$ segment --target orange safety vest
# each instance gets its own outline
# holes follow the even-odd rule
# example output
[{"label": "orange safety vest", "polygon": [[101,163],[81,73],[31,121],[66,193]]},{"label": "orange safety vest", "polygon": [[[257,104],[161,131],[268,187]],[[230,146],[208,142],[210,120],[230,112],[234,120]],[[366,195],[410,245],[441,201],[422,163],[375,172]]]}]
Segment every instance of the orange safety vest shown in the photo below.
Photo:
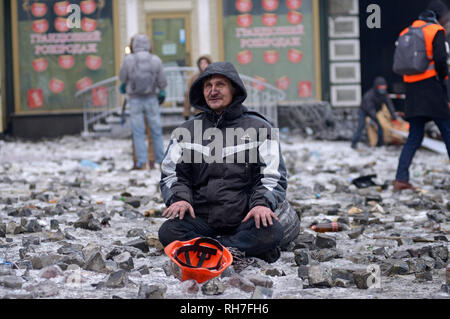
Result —
[{"label": "orange safety vest", "polygon": [[[422,29],[424,33],[426,48],[427,55],[430,61],[430,64],[428,68],[424,73],[413,75],[404,75],[404,82],[411,83],[421,81],[432,77],[437,76],[437,72],[435,68],[435,62],[433,59],[433,41],[438,31],[442,30],[446,33],[445,28],[437,24],[430,24]],[[413,22],[412,27],[420,27],[428,23],[421,20],[417,20]],[[400,36],[401,36],[408,32],[409,28],[407,28],[401,32]]]}]

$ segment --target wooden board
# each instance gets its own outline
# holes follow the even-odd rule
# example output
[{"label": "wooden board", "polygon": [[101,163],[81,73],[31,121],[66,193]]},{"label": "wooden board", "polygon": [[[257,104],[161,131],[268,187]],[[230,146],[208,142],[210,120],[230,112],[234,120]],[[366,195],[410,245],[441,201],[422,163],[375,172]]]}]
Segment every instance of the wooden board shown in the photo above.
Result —
[{"label": "wooden board", "polygon": [[[430,150],[440,154],[447,154],[446,146],[445,146],[444,142],[429,138],[424,138],[422,145],[422,147],[424,147]],[[408,137],[409,133],[396,130],[391,128],[390,130],[394,133],[399,135],[405,138],[406,140]]]}]

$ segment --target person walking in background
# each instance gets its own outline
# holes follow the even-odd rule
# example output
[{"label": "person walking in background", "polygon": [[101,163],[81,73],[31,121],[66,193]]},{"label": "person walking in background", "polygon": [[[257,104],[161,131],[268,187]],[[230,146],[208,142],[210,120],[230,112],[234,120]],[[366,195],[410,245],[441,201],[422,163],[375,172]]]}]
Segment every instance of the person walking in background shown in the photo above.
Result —
[{"label": "person walking in background", "polygon": [[[447,22],[449,11],[446,5],[439,0],[435,0],[430,3],[427,8],[412,25],[412,27],[422,27],[423,32],[425,39],[426,49],[430,62],[428,69],[423,73],[411,75],[404,75],[403,78],[406,85],[406,119],[410,124],[410,130],[408,138],[400,156],[394,186],[394,191],[399,191],[407,189],[416,189],[410,183],[409,168],[416,152],[422,144],[424,133],[425,124],[433,119],[440,131],[448,152],[450,159],[450,112],[447,93],[448,68],[447,63],[447,54],[445,42],[446,31],[442,26]],[[401,34],[405,34],[409,28],[407,28]]]},{"label": "person walking in background", "polygon": [[381,109],[383,104],[386,104],[393,120],[398,118],[391,100],[388,96],[387,89],[387,81],[382,77],[377,77],[374,81],[373,87],[364,94],[361,106],[358,112],[358,126],[353,138],[351,146],[355,150],[363,132],[363,131],[366,126],[366,117],[370,117],[372,121],[374,121],[378,128],[378,141],[377,146],[383,146],[383,130],[381,125],[377,118],[377,114]]},{"label": "person walking in background", "polygon": [[159,107],[160,102],[159,97],[163,96],[160,92],[164,91],[168,84],[161,59],[157,56],[150,53],[151,44],[149,39],[146,35],[140,34],[134,37],[132,44],[132,54],[127,55],[124,60],[119,75],[119,79],[121,83],[126,83],[126,91],[130,108],[130,114],[131,126],[133,134],[133,141],[137,158],[136,169],[143,170],[147,168],[148,158],[148,150],[145,142],[146,130],[146,119],[150,128],[156,164],[161,164],[164,157],[164,145]]},{"label": "person walking in background", "polygon": [[[189,99],[189,92],[192,85],[195,81],[204,71],[212,62],[212,59],[207,55],[205,55],[200,57],[197,61],[197,66],[199,70],[200,71],[196,73],[189,78],[186,91],[184,103],[184,110],[183,114],[184,118],[186,121],[190,119],[191,113],[191,105]],[[201,112],[200,110],[196,109],[195,108],[194,113],[196,115]]]},{"label": "person walking in background", "polygon": [[[150,169],[155,169],[155,160],[152,140],[150,127],[145,119],[146,130],[146,134],[148,143],[148,160]],[[135,148],[134,140],[132,137],[132,142],[133,164],[133,170],[137,169],[137,158]],[[121,123],[124,124],[125,122],[125,110],[128,103],[126,96],[125,99],[122,110],[122,116]],[[126,83],[121,83],[120,88],[120,94],[126,95]],[[132,46],[135,36],[130,39],[129,49],[130,54],[133,54]],[[151,49],[150,52],[151,54]]]}]

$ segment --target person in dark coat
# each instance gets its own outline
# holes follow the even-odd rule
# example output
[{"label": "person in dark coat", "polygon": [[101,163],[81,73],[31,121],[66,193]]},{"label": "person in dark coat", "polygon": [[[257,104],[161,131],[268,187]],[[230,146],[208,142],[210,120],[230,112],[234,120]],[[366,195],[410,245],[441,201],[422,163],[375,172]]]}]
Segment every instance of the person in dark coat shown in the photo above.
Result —
[{"label": "person in dark coat", "polygon": [[386,104],[391,115],[394,120],[397,119],[397,114],[387,92],[387,81],[382,77],[377,77],[374,81],[373,87],[364,94],[361,106],[358,112],[358,126],[353,138],[351,146],[355,150],[366,125],[366,117],[370,117],[371,120],[374,121],[378,128],[378,141],[377,146],[383,146],[383,129],[377,118],[377,114],[381,109],[383,104]]},{"label": "person in dark coat", "polygon": [[[394,191],[399,191],[407,189],[416,189],[413,185],[409,183],[410,178],[409,173],[409,168],[416,152],[422,144],[424,138],[425,124],[431,120],[435,122],[440,131],[448,152],[450,159],[450,110],[448,102],[447,89],[448,72],[447,59],[447,54],[445,42],[445,30],[440,30],[436,34],[432,42],[433,52],[433,60],[435,64],[436,75],[416,82],[406,83],[406,114],[405,118],[410,124],[410,129],[409,136],[400,156],[394,186]],[[419,16],[418,20],[428,23],[445,25],[449,12],[445,4],[440,1],[432,1],[424,12]]]},{"label": "person in dark coat", "polygon": [[[233,65],[228,62],[217,62],[208,66],[191,87],[189,95],[191,105],[203,111],[194,118],[184,123],[173,134],[163,162],[160,186],[162,195],[167,207],[162,216],[169,218],[159,229],[159,240],[165,246],[176,240],[184,241],[200,237],[209,237],[217,239],[222,245],[240,250],[247,256],[260,258],[268,262],[275,262],[280,256],[280,243],[283,237],[284,230],[274,213],[278,206],[284,202],[286,197],[287,181],[285,164],[282,156],[277,132],[263,116],[258,113],[249,111],[243,104],[247,96],[246,88]],[[228,135],[234,131],[241,131],[241,136]],[[212,141],[219,143],[220,147],[212,147]]]}]

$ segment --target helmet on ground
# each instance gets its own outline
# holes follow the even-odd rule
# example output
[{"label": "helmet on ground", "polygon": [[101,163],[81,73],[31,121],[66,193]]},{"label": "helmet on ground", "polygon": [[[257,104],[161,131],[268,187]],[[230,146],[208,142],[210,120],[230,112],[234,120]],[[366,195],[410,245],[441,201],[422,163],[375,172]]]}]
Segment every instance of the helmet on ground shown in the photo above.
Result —
[{"label": "helmet on ground", "polygon": [[220,275],[222,272],[232,264],[233,258],[229,250],[221,245],[218,241],[210,238],[199,238],[201,237],[186,241],[175,241],[168,245],[164,250],[166,254],[171,260],[170,266],[171,270],[175,277],[182,281],[191,280],[195,280],[199,283],[202,283]]}]

